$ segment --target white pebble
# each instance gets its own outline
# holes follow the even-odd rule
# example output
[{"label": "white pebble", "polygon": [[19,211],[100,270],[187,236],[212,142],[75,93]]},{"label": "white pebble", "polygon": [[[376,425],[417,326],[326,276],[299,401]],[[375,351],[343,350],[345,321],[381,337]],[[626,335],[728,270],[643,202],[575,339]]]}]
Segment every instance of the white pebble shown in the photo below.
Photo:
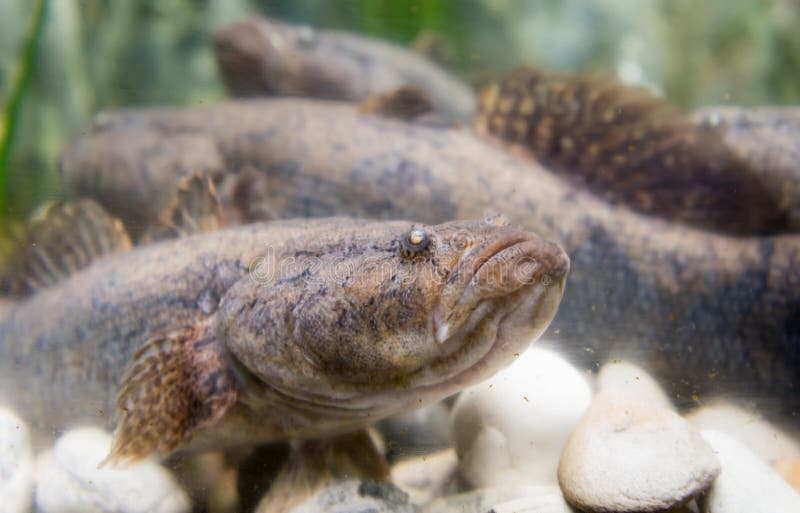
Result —
[{"label": "white pebble", "polygon": [[701,430],[711,430],[723,432],[737,439],[758,455],[763,460],[771,462],[787,458],[797,458],[800,454],[800,442],[796,439],[763,419],[756,413],[726,402],[719,402],[697,409],[686,417]]},{"label": "white pebble", "polygon": [[673,409],[673,404],[655,379],[641,368],[631,363],[624,361],[615,360],[604,365],[598,374],[597,381],[597,391],[605,391],[616,397],[628,400],[635,400],[647,403],[651,406],[666,409]]},{"label": "white pebble", "polygon": [[501,485],[473,490],[469,492],[439,498],[422,508],[422,513],[486,513],[487,511],[529,513],[572,513],[557,486],[547,485],[523,485],[505,486]]},{"label": "white pebble", "polygon": [[619,512],[632,511],[660,511],[678,506],[707,489],[720,470],[719,462],[708,445],[690,423],[670,410],[650,406],[638,400],[632,401],[599,392],[585,416],[570,438],[562,457],[558,474],[561,488],[567,501],[574,506],[585,511]]},{"label": "white pebble", "polygon": [[703,501],[704,511],[711,513],[800,513],[800,495],[779,475],[746,446],[727,434],[711,430],[705,430],[701,434],[717,454],[722,466],[722,471]]},{"label": "white pebble", "polygon": [[573,511],[564,499],[558,487],[554,486],[543,487],[538,494],[532,495],[497,504],[490,510],[494,513],[573,513]]},{"label": "white pebble", "polygon": [[5,512],[12,513],[23,513],[30,509],[33,490],[34,466],[31,445],[27,425],[12,412],[0,407],[0,509]]},{"label": "white pebble", "polygon": [[487,381],[463,391],[454,405],[451,418],[451,431],[459,458],[461,474],[475,487],[522,484],[557,484],[556,470],[561,453],[571,431],[576,426],[591,400],[591,388],[586,378],[555,352],[533,347],[521,355],[516,362]]},{"label": "white pebble", "polygon": [[116,468],[111,465],[98,469],[98,464],[107,456],[111,442],[110,434],[95,428],[83,428],[69,431],[56,441],[54,448],[41,456],[37,465],[39,474],[35,495],[36,504],[40,513],[179,513],[188,511],[190,506],[188,497],[168,471],[152,460],[146,460]]}]

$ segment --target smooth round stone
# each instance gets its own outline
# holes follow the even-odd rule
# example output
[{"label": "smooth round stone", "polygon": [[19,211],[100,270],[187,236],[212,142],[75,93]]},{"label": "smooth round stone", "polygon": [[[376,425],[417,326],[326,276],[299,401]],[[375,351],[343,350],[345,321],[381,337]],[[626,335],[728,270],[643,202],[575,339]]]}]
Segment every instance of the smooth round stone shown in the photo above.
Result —
[{"label": "smooth round stone", "polygon": [[604,365],[598,373],[596,384],[598,391],[607,391],[615,397],[624,398],[631,401],[635,400],[648,403],[652,406],[669,410],[673,408],[673,404],[656,380],[640,367],[627,361],[614,360]]},{"label": "smooth round stone", "polygon": [[486,513],[490,511],[508,513],[514,512],[523,513],[572,513],[573,511],[566,503],[558,487],[551,485],[513,485],[511,486],[496,486],[478,489],[468,492],[437,499],[423,508],[422,513]]},{"label": "smooth round stone", "polygon": [[703,500],[703,511],[710,513],[800,513],[800,495],[779,475],[745,445],[727,434],[711,430],[704,430],[702,435],[717,454],[722,464],[722,471]]},{"label": "smooth round stone", "polygon": [[42,455],[38,462],[38,480],[35,493],[37,511],[47,513],[182,513],[190,510],[189,499],[167,470],[152,460],[145,460],[116,468],[111,466],[98,468],[98,464],[108,455],[112,438],[104,431],[94,428],[80,428],[68,432],[57,440],[52,450]]},{"label": "smooth round stone", "polygon": [[21,513],[29,511],[33,494],[34,464],[29,434],[26,424],[12,412],[0,407],[0,511],[11,513]]},{"label": "smooth round stone", "polygon": [[324,488],[308,499],[291,509],[289,513],[418,513],[419,509],[408,502],[408,496],[402,491],[390,483],[383,483],[354,480],[347,480],[334,483]]},{"label": "smooth round stone", "polygon": [[743,443],[755,453],[764,461],[770,462],[785,458],[800,457],[800,441],[775,426],[764,420],[756,413],[726,402],[718,402],[700,408],[687,415],[687,419],[694,423],[701,430],[710,430],[723,432]]},{"label": "smooth round stone", "polygon": [[538,348],[531,348],[520,356],[516,362],[487,381],[463,391],[456,401],[451,414],[451,433],[460,460],[459,467],[462,476],[475,487],[522,484],[557,484],[556,471],[561,453],[570,433],[577,424],[588,406],[592,393],[588,379],[555,352]]},{"label": "smooth round stone", "polygon": [[542,489],[539,494],[517,499],[497,504],[490,510],[494,513],[573,513],[573,511],[566,502],[557,486],[550,486]]},{"label": "smooth round stone", "polygon": [[585,416],[570,438],[562,457],[558,472],[562,492],[569,503],[582,510],[594,512],[661,511],[680,506],[709,487],[720,470],[719,463],[712,450],[692,425],[672,411],[649,405],[638,400],[630,401],[600,391],[595,398]]}]

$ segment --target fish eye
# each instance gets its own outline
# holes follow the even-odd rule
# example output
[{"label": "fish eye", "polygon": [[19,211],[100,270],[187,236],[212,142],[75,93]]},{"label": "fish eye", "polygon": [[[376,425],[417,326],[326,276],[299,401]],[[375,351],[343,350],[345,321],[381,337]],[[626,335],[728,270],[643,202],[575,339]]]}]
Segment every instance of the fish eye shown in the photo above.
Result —
[{"label": "fish eye", "polygon": [[412,256],[425,250],[428,246],[430,242],[430,238],[425,230],[421,228],[412,228],[402,239],[401,243],[404,251]]}]

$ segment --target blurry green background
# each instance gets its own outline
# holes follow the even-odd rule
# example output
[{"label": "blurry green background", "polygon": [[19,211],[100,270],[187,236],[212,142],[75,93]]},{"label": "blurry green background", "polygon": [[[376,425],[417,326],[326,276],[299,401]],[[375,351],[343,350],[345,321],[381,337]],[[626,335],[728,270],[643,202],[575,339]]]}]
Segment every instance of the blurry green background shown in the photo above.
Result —
[{"label": "blurry green background", "polygon": [[800,101],[800,4],[795,0],[491,0],[25,0],[1,0],[0,5],[0,145],[0,226],[8,233],[38,204],[59,194],[57,159],[62,147],[88,124],[93,114],[103,109],[150,104],[196,105],[225,98],[211,52],[207,35],[220,25],[259,13],[298,23],[356,31],[410,45],[424,29],[441,34],[451,49],[453,69],[476,84],[520,63],[567,69],[611,69],[628,81],[646,83],[683,107],[714,103],[759,104],[788,104]]}]

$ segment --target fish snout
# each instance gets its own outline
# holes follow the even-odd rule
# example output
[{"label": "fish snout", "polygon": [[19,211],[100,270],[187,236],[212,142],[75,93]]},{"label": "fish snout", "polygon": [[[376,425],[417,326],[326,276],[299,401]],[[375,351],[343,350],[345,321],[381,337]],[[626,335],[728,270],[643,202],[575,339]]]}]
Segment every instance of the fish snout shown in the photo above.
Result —
[{"label": "fish snout", "polygon": [[472,281],[481,285],[486,289],[493,289],[501,293],[508,293],[530,284],[557,285],[563,289],[564,283],[570,268],[570,259],[564,250],[558,245],[552,242],[533,236],[514,243],[498,250],[482,263],[475,273]]}]

